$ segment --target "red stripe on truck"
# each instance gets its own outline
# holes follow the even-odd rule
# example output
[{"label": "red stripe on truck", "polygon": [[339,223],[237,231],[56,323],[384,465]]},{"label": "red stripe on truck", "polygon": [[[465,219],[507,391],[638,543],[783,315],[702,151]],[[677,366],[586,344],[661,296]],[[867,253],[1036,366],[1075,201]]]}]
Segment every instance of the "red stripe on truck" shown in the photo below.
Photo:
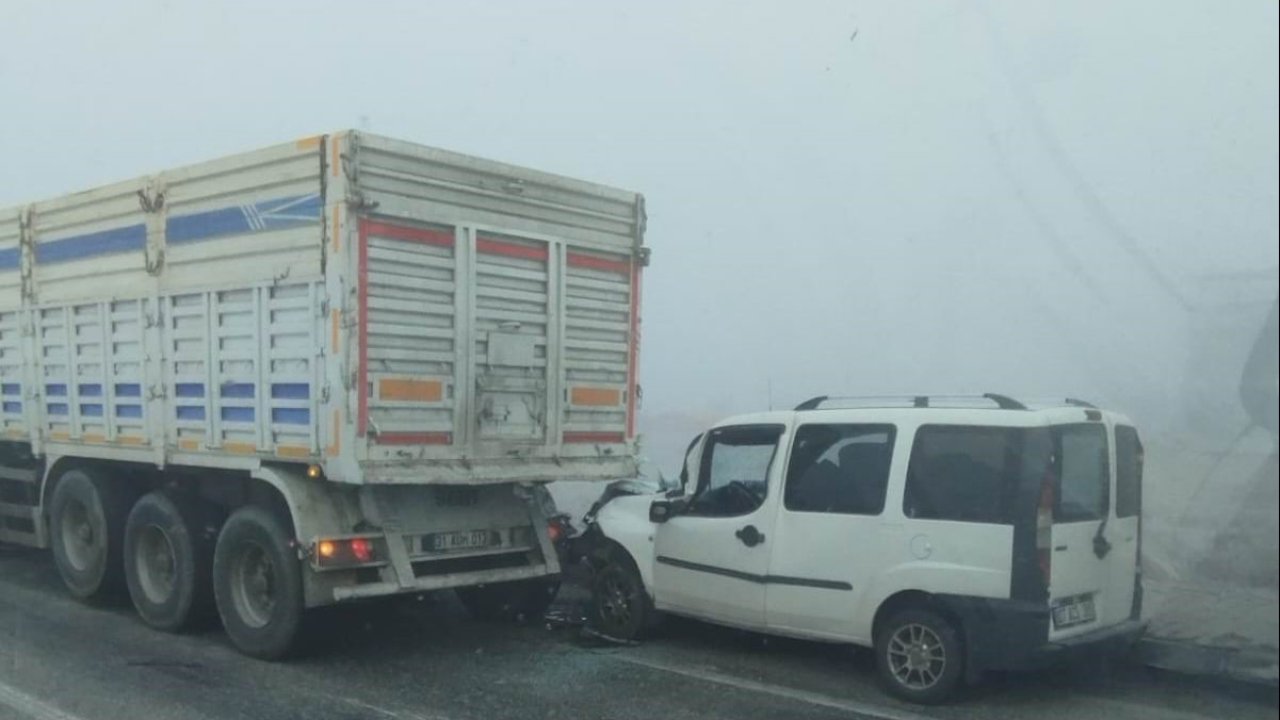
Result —
[{"label": "red stripe on truck", "polygon": [[640,337],[640,320],[639,316],[641,287],[641,264],[633,261],[631,269],[630,328],[629,336],[627,409],[626,424],[626,436],[634,439],[636,432],[636,411],[639,397],[638,370],[638,357]]},{"label": "red stripe on truck", "polygon": [[366,235],[374,235],[382,237],[450,248],[454,247],[454,235],[450,232],[396,225],[378,221],[368,220],[361,220],[362,232]]},{"label": "red stripe on truck", "polygon": [[612,260],[595,256],[569,252],[567,256],[567,262],[570,267],[574,267],[618,273],[624,275],[629,275],[631,268],[629,262],[624,260]]},{"label": "red stripe on truck", "polygon": [[534,247],[511,243],[481,236],[476,238],[476,252],[546,262],[548,258],[548,251],[546,246]]},{"label": "red stripe on truck", "polygon": [[362,217],[358,224],[358,260],[357,271],[358,293],[358,373],[359,383],[357,387],[358,402],[357,415],[357,428],[358,436],[365,437],[368,423],[368,405],[370,389],[368,379],[368,233],[370,222]]}]

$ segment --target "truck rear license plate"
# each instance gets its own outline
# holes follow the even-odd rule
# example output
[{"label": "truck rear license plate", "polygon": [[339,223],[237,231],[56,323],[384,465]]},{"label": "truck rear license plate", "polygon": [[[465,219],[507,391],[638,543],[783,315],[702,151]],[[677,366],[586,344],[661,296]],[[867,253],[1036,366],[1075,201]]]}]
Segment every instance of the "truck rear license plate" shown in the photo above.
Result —
[{"label": "truck rear license plate", "polygon": [[1092,595],[1081,595],[1057,600],[1052,607],[1053,622],[1055,629],[1062,629],[1093,622],[1096,620],[1095,604]]},{"label": "truck rear license plate", "polygon": [[431,534],[423,537],[422,542],[422,551],[431,552],[487,548],[491,543],[491,533],[486,530],[467,531]]}]

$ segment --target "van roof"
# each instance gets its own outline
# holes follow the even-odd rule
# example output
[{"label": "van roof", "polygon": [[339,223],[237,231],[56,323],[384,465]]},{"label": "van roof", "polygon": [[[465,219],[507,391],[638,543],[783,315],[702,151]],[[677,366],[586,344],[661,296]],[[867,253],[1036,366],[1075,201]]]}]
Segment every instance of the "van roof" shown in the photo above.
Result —
[{"label": "van roof", "polygon": [[1031,427],[1108,420],[1116,424],[1133,424],[1124,414],[1089,406],[1047,402],[1022,404],[1023,410],[997,406],[947,405],[932,405],[925,407],[880,402],[876,403],[861,403],[850,406],[837,404],[791,410],[750,413],[726,418],[716,426],[748,424],[789,424],[805,421],[917,424],[927,423]]}]

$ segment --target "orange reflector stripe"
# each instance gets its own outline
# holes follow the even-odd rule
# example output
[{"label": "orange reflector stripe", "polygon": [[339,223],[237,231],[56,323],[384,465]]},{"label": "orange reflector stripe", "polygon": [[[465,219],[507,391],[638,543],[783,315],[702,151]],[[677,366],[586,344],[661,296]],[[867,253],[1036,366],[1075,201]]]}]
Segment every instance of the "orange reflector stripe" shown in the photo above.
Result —
[{"label": "orange reflector stripe", "polygon": [[340,230],[341,226],[340,221],[340,205],[334,204],[332,214],[332,225],[331,229],[332,247],[335,254],[340,250]]},{"label": "orange reflector stripe", "polygon": [[388,445],[445,445],[452,444],[452,433],[445,432],[427,433],[414,433],[405,432],[401,433],[380,433],[375,436],[374,443]]},{"label": "orange reflector stripe", "polygon": [[306,457],[311,455],[310,449],[304,446],[277,446],[275,454],[281,457],[291,457],[295,458],[302,457]]},{"label": "orange reflector stripe", "polygon": [[573,387],[570,393],[571,404],[581,406],[617,406],[621,404],[621,390],[614,388],[584,387]]},{"label": "orange reflector stripe", "polygon": [[142,445],[146,443],[146,439],[139,436],[120,436],[115,439],[119,444],[136,445]]},{"label": "orange reflector stripe", "polygon": [[105,435],[94,433],[87,433],[82,436],[82,441],[93,443],[100,443],[105,441]]},{"label": "orange reflector stripe", "polygon": [[331,348],[334,352],[338,350],[340,319],[340,311],[336,309],[331,311]]},{"label": "orange reflector stripe", "polygon": [[178,445],[180,449],[191,451],[197,451],[200,447],[200,441],[195,439],[179,439]]},{"label": "orange reflector stripe", "polygon": [[222,449],[229,452],[245,454],[252,454],[257,452],[257,448],[255,444],[247,442],[231,442],[223,442]]},{"label": "orange reflector stripe", "polygon": [[378,393],[380,399],[385,400],[427,402],[439,402],[443,396],[443,387],[441,382],[437,380],[419,380],[388,378],[383,378],[378,381]]},{"label": "orange reflector stripe", "polygon": [[335,409],[332,415],[332,423],[331,428],[332,438],[332,442],[326,449],[326,455],[333,457],[340,454],[341,444],[341,410]]},{"label": "orange reflector stripe", "polygon": [[563,443],[570,444],[590,443],[601,444],[620,444],[624,442],[624,437],[623,433],[617,432],[594,432],[584,431],[582,432],[565,432],[563,435]]}]

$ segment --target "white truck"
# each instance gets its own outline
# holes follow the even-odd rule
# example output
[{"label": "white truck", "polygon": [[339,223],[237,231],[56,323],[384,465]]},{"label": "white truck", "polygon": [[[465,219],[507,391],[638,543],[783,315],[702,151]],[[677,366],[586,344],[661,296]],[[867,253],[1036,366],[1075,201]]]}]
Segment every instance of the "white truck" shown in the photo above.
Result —
[{"label": "white truck", "polygon": [[489,615],[513,608],[535,612],[549,602],[560,569],[549,529],[547,482],[635,476],[636,369],[645,210],[640,194],[348,130],[301,140],[0,212],[0,541],[51,548],[59,573],[74,597],[89,598],[125,587],[143,621],[173,631],[215,608],[235,647],[252,656],[275,659],[289,652],[305,609],[363,598],[455,587],[471,611]]}]

